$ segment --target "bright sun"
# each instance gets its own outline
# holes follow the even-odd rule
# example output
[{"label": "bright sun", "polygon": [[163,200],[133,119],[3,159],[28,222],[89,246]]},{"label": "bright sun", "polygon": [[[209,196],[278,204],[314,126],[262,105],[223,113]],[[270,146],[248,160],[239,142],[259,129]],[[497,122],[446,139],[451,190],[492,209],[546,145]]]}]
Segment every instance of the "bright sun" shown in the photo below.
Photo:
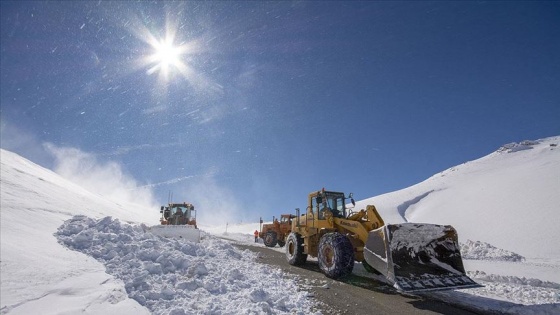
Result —
[{"label": "bright sun", "polygon": [[167,41],[165,41],[158,43],[160,44],[156,47],[156,52],[154,55],[155,61],[163,66],[177,65],[181,62],[179,58],[180,54],[180,50],[171,43]]},{"label": "bright sun", "polygon": [[196,73],[187,60],[186,56],[192,56],[200,52],[200,46],[197,40],[187,41],[176,41],[177,29],[172,22],[166,22],[165,36],[159,37],[152,33],[144,26],[139,22],[131,24],[131,30],[137,37],[149,45],[150,52],[142,56],[138,61],[138,66],[146,69],[147,75],[157,74],[159,83],[163,84],[167,83],[178,75],[182,76],[190,82],[196,79]]},{"label": "bright sun", "polygon": [[155,51],[153,55],[150,56],[150,62],[154,66],[147,71],[150,74],[160,70],[160,74],[167,80],[170,74],[170,71],[174,69],[180,70],[184,65],[180,58],[183,52],[181,48],[174,46],[172,39],[168,38],[159,41],[155,41],[152,45]]}]

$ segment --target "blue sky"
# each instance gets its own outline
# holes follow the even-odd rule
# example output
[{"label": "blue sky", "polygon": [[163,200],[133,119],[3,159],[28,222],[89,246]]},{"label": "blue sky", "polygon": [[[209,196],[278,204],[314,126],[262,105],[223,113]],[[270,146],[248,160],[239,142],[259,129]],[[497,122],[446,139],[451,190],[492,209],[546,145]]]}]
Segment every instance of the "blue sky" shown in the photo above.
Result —
[{"label": "blue sky", "polygon": [[[242,218],[249,221],[305,207],[307,193],[322,188],[351,192],[361,199],[405,188],[448,168],[484,156],[506,143],[560,135],[560,4],[556,2],[188,2],[1,2],[1,102],[2,146],[49,168],[57,170],[65,157],[60,150],[70,147],[93,158],[101,167],[117,165],[119,179],[134,179],[135,185],[150,189],[158,203],[165,203],[171,190],[175,198],[198,203],[200,210],[222,207],[243,213]],[[173,35],[172,47],[182,47],[175,61],[166,66],[150,59],[157,53],[153,43]]]}]

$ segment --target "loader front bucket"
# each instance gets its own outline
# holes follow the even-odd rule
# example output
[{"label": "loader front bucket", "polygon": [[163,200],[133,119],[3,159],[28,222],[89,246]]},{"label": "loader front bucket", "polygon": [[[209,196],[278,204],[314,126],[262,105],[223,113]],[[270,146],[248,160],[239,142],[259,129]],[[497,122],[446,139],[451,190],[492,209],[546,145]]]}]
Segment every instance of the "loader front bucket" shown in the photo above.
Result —
[{"label": "loader front bucket", "polygon": [[364,250],[364,258],[367,263],[386,277],[397,290],[404,292],[414,292],[475,287],[480,286],[466,275],[460,253],[457,234],[454,228],[448,225],[406,223],[400,224],[386,225],[378,229],[370,231]]}]

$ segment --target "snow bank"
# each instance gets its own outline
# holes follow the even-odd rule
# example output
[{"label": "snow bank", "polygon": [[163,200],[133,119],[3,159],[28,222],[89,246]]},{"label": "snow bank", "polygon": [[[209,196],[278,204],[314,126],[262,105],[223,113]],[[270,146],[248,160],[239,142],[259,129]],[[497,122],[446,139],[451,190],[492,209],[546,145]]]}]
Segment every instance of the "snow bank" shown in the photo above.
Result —
[{"label": "snow bank", "polygon": [[461,252],[463,259],[486,260],[492,260],[507,261],[518,262],[523,261],[526,259],[520,255],[507,250],[496,248],[496,247],[484,242],[467,240],[467,242],[463,244],[463,243],[460,244]]},{"label": "snow bank", "polygon": [[93,257],[105,265],[107,273],[124,282],[124,286],[129,296],[155,314],[231,314],[232,310],[237,314],[258,314],[263,313],[286,314],[311,314],[313,303],[307,298],[307,292],[299,291],[296,283],[292,280],[288,280],[280,270],[258,263],[256,254],[248,250],[240,251],[225,241],[207,235],[200,244],[192,242],[158,237],[148,232],[142,226],[125,224],[110,217],[96,220],[85,216],[76,216],[64,223],[55,234],[60,242],[72,249]]}]

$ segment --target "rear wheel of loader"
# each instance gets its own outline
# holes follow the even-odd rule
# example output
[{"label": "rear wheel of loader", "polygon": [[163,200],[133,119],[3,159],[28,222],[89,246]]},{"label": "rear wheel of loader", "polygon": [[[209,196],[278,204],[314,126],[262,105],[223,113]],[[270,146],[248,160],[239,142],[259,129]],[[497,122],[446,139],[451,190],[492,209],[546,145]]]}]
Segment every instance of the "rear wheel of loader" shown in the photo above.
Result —
[{"label": "rear wheel of loader", "polygon": [[286,241],[286,256],[289,264],[296,266],[302,265],[306,262],[307,258],[307,254],[303,254],[303,241],[302,237],[298,234],[294,233],[290,233]]},{"label": "rear wheel of loader", "polygon": [[264,240],[264,244],[268,247],[275,247],[277,243],[277,235],[275,232],[271,231],[270,231],[266,233]]},{"label": "rear wheel of loader", "polygon": [[352,273],[354,262],[354,252],[352,244],[348,238],[344,235],[336,232],[326,234],[322,237],[319,243],[318,262],[320,268],[327,277],[335,279],[343,277]]}]

